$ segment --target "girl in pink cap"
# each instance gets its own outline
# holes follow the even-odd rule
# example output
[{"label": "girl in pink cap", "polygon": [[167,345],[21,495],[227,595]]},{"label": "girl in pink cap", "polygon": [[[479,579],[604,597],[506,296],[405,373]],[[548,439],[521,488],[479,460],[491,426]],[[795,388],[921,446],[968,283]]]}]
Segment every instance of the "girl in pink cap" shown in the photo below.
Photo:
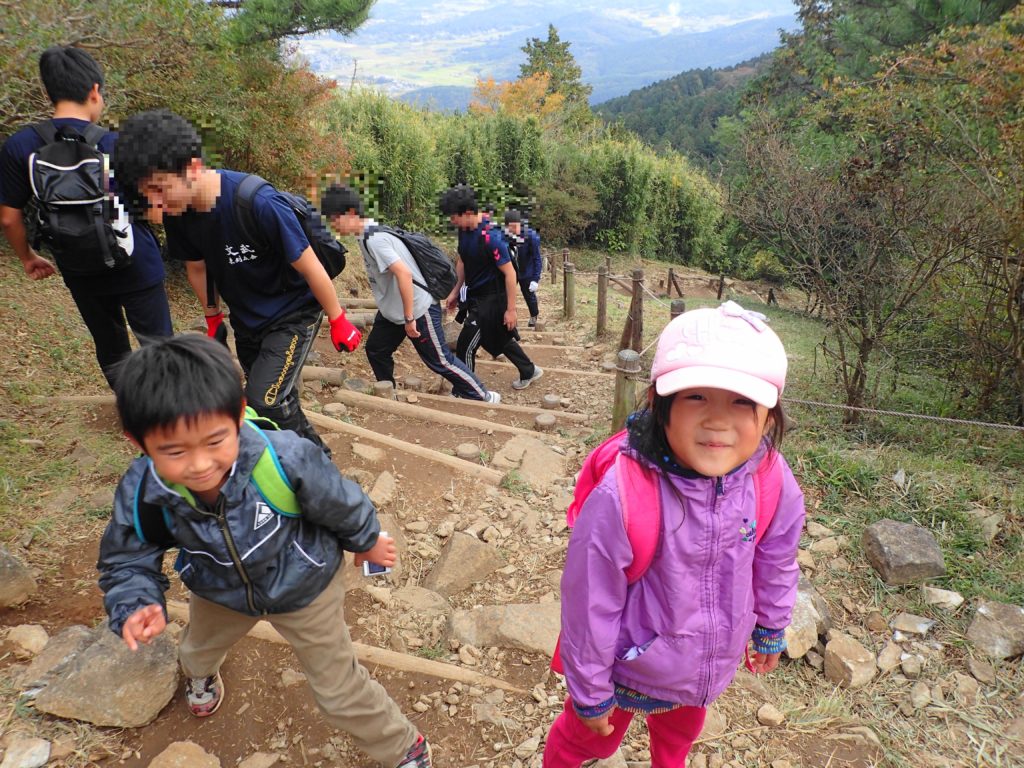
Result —
[{"label": "girl in pink cap", "polygon": [[[777,667],[795,600],[799,575],[796,553],[804,518],[803,494],[779,449],[784,424],[780,400],[788,362],[781,342],[762,316],[729,301],[719,308],[688,311],[670,322],[659,337],[646,406],[631,417],[618,449],[626,458],[611,463],[587,496],[571,536],[562,583],[560,658],[569,693],[564,710],[551,727],[544,753],[543,768],[575,768],[592,759],[610,757],[620,744],[634,715],[645,715],[650,733],[652,768],[680,768],[703,725],[706,707],[727,688],[745,654],[750,669],[761,674]],[[634,572],[644,533],[636,527],[647,527],[648,549],[641,575]],[[642,512],[649,499],[660,499],[659,511]]]}]

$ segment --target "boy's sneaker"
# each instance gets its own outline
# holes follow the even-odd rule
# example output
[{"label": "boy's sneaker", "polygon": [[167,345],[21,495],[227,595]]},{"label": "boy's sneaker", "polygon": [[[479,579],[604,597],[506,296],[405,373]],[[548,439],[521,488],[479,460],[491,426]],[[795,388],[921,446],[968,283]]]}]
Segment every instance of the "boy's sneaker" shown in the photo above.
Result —
[{"label": "boy's sneaker", "polygon": [[186,697],[189,709],[192,715],[196,717],[204,717],[209,716],[216,712],[223,700],[224,688],[221,676],[219,672],[212,676],[186,679]]},{"label": "boy's sneaker", "polygon": [[484,398],[484,402],[492,404],[499,404],[501,401],[501,394],[495,391],[489,391]]},{"label": "boy's sneaker", "polygon": [[533,374],[530,378],[525,380],[519,379],[513,381],[512,384],[513,389],[520,390],[527,388],[532,383],[542,377],[544,372],[540,366],[535,365],[535,370]]},{"label": "boy's sneaker", "polygon": [[531,316],[529,319],[528,323],[528,327],[531,328],[535,328],[536,326],[537,321],[538,317],[536,316]]},{"label": "boy's sneaker", "polygon": [[432,766],[430,745],[423,735],[419,735],[416,742],[396,768],[431,768]]}]

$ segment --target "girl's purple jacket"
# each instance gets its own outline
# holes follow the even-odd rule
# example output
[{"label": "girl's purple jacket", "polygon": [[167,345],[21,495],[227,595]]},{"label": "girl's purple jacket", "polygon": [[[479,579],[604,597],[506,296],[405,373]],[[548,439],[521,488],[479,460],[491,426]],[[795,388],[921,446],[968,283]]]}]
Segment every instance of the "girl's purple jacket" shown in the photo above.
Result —
[{"label": "girl's purple jacket", "polygon": [[756,507],[751,473],[767,451],[764,444],[744,466],[721,478],[688,478],[661,473],[662,524],[657,553],[649,569],[639,581],[628,587],[624,572],[633,558],[624,527],[614,465],[587,498],[571,536],[561,586],[561,654],[570,696],[579,707],[594,707],[613,698],[615,682],[647,695],[684,705],[706,707],[731,683],[755,625],[778,630],[789,625],[800,573],[795,558],[805,515],[802,491],[781,454],[774,459],[784,464],[779,506],[770,527],[754,551]]}]

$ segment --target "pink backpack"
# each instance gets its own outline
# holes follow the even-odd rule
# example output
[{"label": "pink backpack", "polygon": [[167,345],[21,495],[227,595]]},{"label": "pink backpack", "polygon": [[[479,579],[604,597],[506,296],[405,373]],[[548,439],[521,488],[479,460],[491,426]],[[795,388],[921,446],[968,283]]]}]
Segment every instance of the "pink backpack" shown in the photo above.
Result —
[{"label": "pink backpack", "polygon": [[[634,555],[633,561],[626,570],[627,583],[631,585],[641,579],[651,565],[659,544],[661,513],[660,483],[658,476],[644,464],[621,452],[620,446],[627,433],[623,430],[608,438],[589,454],[582,467],[575,487],[573,499],[566,512],[567,522],[570,527],[574,525],[587,498],[613,464],[617,470],[619,498],[625,530]],[[753,474],[756,505],[755,546],[765,534],[774,517],[781,493],[783,475],[781,462],[775,460],[774,450],[769,450]],[[560,636],[550,665],[553,671],[563,673],[560,655]]]}]

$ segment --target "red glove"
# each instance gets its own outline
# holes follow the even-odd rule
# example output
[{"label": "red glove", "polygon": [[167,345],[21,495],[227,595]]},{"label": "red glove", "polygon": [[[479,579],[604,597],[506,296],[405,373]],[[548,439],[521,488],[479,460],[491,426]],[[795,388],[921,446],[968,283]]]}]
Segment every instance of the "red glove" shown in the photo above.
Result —
[{"label": "red glove", "polygon": [[340,315],[329,322],[331,339],[333,344],[338,351],[345,351],[350,352],[354,351],[359,344],[362,336],[361,332],[352,324],[347,319],[343,309]]},{"label": "red glove", "polygon": [[222,325],[224,318],[223,310],[213,315],[206,315],[205,319],[207,326],[207,336],[211,338],[215,338],[218,330]]}]

